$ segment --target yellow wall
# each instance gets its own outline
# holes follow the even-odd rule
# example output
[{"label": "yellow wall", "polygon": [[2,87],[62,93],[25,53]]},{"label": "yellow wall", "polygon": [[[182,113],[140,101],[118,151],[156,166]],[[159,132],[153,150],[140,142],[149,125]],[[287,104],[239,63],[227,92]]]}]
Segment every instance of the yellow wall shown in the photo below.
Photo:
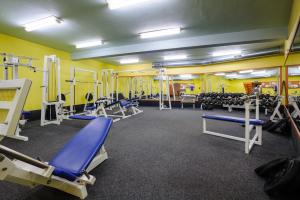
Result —
[{"label": "yellow wall", "polygon": [[[243,82],[260,81],[277,81],[276,77],[256,79],[236,80],[228,80],[218,76],[206,75],[210,73],[223,72],[229,72],[250,69],[257,69],[278,67],[281,66],[284,58],[284,54],[279,56],[274,56],[258,58],[226,63],[222,63],[205,66],[198,66],[179,68],[168,68],[167,70],[169,75],[182,74],[200,74],[200,78],[189,82],[195,84],[195,89],[194,93],[198,93],[202,91],[201,88],[203,85],[204,80],[208,80],[211,79],[212,83],[212,91],[216,92],[220,90],[220,84],[225,84],[225,92],[245,92]],[[141,64],[139,65],[134,65],[118,66],[117,70],[145,70],[144,72],[128,73],[123,73],[124,76],[152,75],[153,76],[157,75],[156,70],[148,71],[152,68],[152,64]],[[300,65],[300,53],[296,54],[290,54],[287,65]],[[271,89],[263,89],[263,92],[272,94],[275,92]],[[119,87],[122,88],[122,85]]]},{"label": "yellow wall", "polygon": [[[289,88],[289,94],[292,95],[290,94],[298,95],[299,97],[300,93],[300,88],[295,89],[293,88]],[[290,76],[289,79],[289,81],[300,81],[300,76]]]},{"label": "yellow wall", "polygon": [[[65,93],[70,92],[69,83],[64,81],[70,79],[70,66],[85,68],[100,71],[103,67],[110,68],[114,67],[98,61],[90,60],[76,61],[72,61],[70,57],[70,53],[51,48],[34,43],[30,42],[6,35],[0,33],[0,53],[16,54],[15,55],[32,57],[38,59],[33,61],[33,65],[42,71],[43,65],[43,59],[45,55],[56,55],[60,58],[61,62],[61,78],[62,92]],[[31,71],[26,68],[20,68],[19,73],[19,78],[29,78],[33,83],[25,106],[25,110],[37,110],[41,108],[42,90],[41,88],[43,75],[42,76],[42,72],[35,72]],[[78,89],[76,89],[76,104],[80,104],[85,102],[84,96],[91,86],[87,85],[85,86],[78,86]],[[86,79],[92,77],[88,74],[84,75],[80,78]],[[4,79],[3,78],[2,68],[0,71],[0,79]],[[67,95],[67,103],[69,103],[68,100],[69,100]]]}]

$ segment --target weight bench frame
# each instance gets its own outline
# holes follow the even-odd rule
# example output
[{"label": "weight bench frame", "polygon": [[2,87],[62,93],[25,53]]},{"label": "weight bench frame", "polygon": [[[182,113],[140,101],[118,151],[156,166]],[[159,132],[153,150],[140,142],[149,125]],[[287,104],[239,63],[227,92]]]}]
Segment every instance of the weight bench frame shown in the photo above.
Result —
[{"label": "weight bench frame", "polygon": [[4,180],[10,182],[16,183],[33,188],[39,185],[43,185],[49,187],[55,188],[64,192],[71,194],[80,198],[81,199],[85,199],[87,196],[87,192],[86,185],[92,185],[96,182],[96,178],[88,173],[108,158],[107,153],[103,145],[98,153],[94,158],[86,170],[86,173],[79,177],[74,181],[70,181],[66,179],[56,176],[52,174],[55,168],[47,163],[35,159],[1,145],[0,146],[0,180]]},{"label": "weight bench frame", "polygon": [[[251,102],[249,101],[250,102],[245,102],[245,136],[243,137],[239,137],[216,132],[210,131],[207,130],[207,125],[206,118],[203,118],[203,133],[211,135],[225,138],[233,140],[241,141],[245,143],[245,154],[249,154],[255,144],[260,145],[262,145],[262,125],[250,125],[250,110],[249,112]],[[256,99],[256,119],[258,119],[259,109],[258,99]],[[256,128],[255,131],[255,135],[251,138],[250,139],[250,135],[254,127]],[[219,119],[210,119],[213,120],[217,120]],[[220,121],[222,121],[222,120],[218,120]]]}]

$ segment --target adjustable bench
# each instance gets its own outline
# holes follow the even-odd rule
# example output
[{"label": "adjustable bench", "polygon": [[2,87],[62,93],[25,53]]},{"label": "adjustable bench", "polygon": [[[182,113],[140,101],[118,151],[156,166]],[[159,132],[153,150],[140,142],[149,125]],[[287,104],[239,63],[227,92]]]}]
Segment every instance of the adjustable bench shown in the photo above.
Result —
[{"label": "adjustable bench", "polygon": [[120,106],[121,104],[122,108],[127,109],[131,109],[131,110],[133,114],[134,115],[138,114],[143,112],[143,111],[137,108],[138,104],[132,101],[128,101],[128,100],[127,100],[124,99],[120,100]]},{"label": "adjustable bench", "polygon": [[39,161],[23,154],[15,151],[4,146],[0,145],[0,172],[0,180],[4,180],[32,187],[39,185],[43,185],[58,189],[83,199],[87,197],[87,193],[86,184],[94,185],[96,178],[87,173],[93,169],[108,158],[107,153],[103,145],[112,125],[112,119],[106,118],[96,118],[81,130],[59,151],[49,163]]}]

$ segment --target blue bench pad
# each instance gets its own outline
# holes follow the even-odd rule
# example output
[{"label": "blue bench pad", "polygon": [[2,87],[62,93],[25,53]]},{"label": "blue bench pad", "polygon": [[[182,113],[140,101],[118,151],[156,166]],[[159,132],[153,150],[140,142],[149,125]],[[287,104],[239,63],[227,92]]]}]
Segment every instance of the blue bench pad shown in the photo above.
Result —
[{"label": "blue bench pad", "polygon": [[120,100],[120,105],[123,107],[128,108],[132,106],[133,106],[135,105],[131,102],[126,100]]},{"label": "blue bench pad", "polygon": [[85,120],[93,120],[97,118],[96,116],[92,116],[80,115],[73,115],[68,117],[70,118],[68,119],[72,119]]},{"label": "blue bench pad", "polygon": [[88,106],[87,105],[86,110],[94,110],[98,107],[94,106]]},{"label": "blue bench pad", "polygon": [[81,176],[102,147],[112,125],[112,119],[99,117],[92,121],[82,129],[61,149],[49,163],[50,165],[55,167],[53,174],[60,177],[64,178],[70,181],[75,181],[77,177]]},{"label": "blue bench pad", "polygon": [[[234,117],[221,115],[203,115],[202,118],[210,119],[215,120],[225,121],[238,123],[243,124],[245,124],[245,119],[243,118]],[[264,121],[263,120],[251,119],[250,120],[250,125],[263,125],[264,123]]]}]

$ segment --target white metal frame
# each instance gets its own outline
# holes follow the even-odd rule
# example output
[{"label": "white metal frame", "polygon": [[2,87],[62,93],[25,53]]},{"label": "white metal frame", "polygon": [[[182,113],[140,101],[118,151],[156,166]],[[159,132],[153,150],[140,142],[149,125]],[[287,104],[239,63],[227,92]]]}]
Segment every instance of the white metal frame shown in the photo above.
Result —
[{"label": "white metal frame", "polygon": [[[168,110],[172,109],[170,93],[170,87],[169,89],[170,81],[170,76],[167,75],[167,73],[166,69],[162,68],[160,70],[159,68],[159,73],[158,77],[159,81],[159,109],[161,110],[170,109]],[[169,105],[167,107],[164,103],[165,100],[167,101],[168,101]],[[165,99],[164,88],[165,86],[166,88],[166,99]]]},{"label": "white metal frame", "polygon": [[[63,120],[64,119],[63,112],[63,107],[65,102],[61,100],[61,90],[60,69],[60,60],[57,56],[53,55],[49,56],[45,56],[44,59],[43,81],[42,90],[42,96],[41,117],[41,126],[47,125],[50,124],[55,124],[59,125]],[[51,101],[48,99],[49,89],[51,87],[49,83],[49,75],[53,73],[51,70],[51,65],[54,65],[56,69],[56,75],[55,73],[56,79],[57,97],[58,97],[57,101]],[[46,111],[48,106],[53,106],[55,107],[55,111],[56,117],[53,121],[52,119],[47,120],[46,117]]]},{"label": "white metal frame", "polygon": [[[0,180],[4,180],[10,182],[15,183],[26,186],[33,187],[31,188],[41,185],[57,189],[78,197],[81,199],[85,199],[87,196],[87,190],[86,185],[92,185],[95,183],[96,179],[93,175],[85,174],[78,178],[73,182],[66,179],[61,178],[52,174],[55,168],[47,163],[35,159],[13,150],[1,145],[0,146],[0,169],[2,169],[0,173]],[[108,158],[108,155],[103,145],[96,157],[93,160],[89,166],[85,171],[88,173]]]},{"label": "white metal frame", "polygon": [[0,137],[8,137],[20,140],[27,141],[29,137],[21,136],[20,133],[21,129],[19,127],[19,123],[21,114],[27,98],[30,88],[32,82],[28,79],[17,79],[13,80],[0,80],[0,90],[15,90],[15,94],[13,100],[11,101],[1,101],[1,97],[0,100],[0,109],[7,110],[8,110],[4,123],[0,123]]},{"label": "white metal frame", "polygon": [[[70,115],[72,115],[76,112],[74,108],[75,100],[75,88],[78,83],[92,83],[93,85],[93,96],[94,100],[93,103],[94,107],[96,105],[97,95],[98,85],[97,72],[93,70],[90,70],[77,67],[71,67],[70,70],[70,80],[67,82],[70,82]],[[93,81],[81,81],[76,79],[76,73],[78,72],[82,72],[91,73],[93,77]],[[87,100],[84,106],[84,111],[88,111],[86,109],[88,102]]]},{"label": "white metal frame", "polygon": [[18,73],[19,67],[25,67],[30,69],[31,70],[36,71],[36,68],[32,65],[33,58],[30,57],[18,56],[12,54],[0,53],[0,55],[2,58],[3,64],[1,65],[0,66],[4,66],[3,75],[4,80],[9,80],[9,71],[10,67],[11,69],[12,74],[11,79],[19,79],[19,71]]},{"label": "white metal frame", "polygon": [[195,109],[196,97],[195,95],[182,95],[181,98],[182,96],[181,102],[181,106],[182,110],[184,108],[184,104],[186,103],[193,104],[193,109]]},{"label": "white metal frame", "polygon": [[297,103],[299,101],[298,97],[299,99],[300,97],[296,96],[289,96],[289,101],[292,106],[293,106],[294,110],[291,114],[292,117],[295,118],[300,117],[300,111],[299,107]]},{"label": "white metal frame", "polygon": [[[251,100],[246,100],[245,105],[245,133],[244,137],[238,137],[216,132],[208,131],[207,128],[207,120],[209,119],[203,118],[203,133],[211,135],[225,138],[233,140],[241,141],[245,143],[245,154],[249,154],[254,145],[254,144],[261,145],[262,145],[262,125],[250,125],[250,110]],[[259,101],[258,96],[255,101],[256,103],[256,117],[255,119],[259,120]],[[255,129],[255,133],[253,137],[251,138],[250,139],[251,132],[254,128]]]},{"label": "white metal frame", "polygon": [[101,85],[99,94],[99,98],[103,98],[104,97],[111,100],[111,103],[114,99],[114,84],[115,86],[114,70],[112,69],[105,69],[101,70],[101,77],[100,75]]},{"label": "white metal frame", "polygon": [[277,102],[277,104],[270,118],[271,121],[273,122],[277,122],[279,120],[283,119],[283,117],[279,110],[280,107],[282,103],[282,96],[278,96],[277,99],[278,97]]},{"label": "white metal frame", "polygon": [[[4,53],[0,53],[0,55],[2,58],[3,64],[0,64],[0,66],[2,66],[4,67],[3,72],[3,79],[6,80],[12,80],[19,79],[19,67],[24,67],[35,72],[37,71],[36,67],[33,66],[32,61],[35,60],[31,57],[19,56],[11,54]],[[20,125],[24,126],[27,122],[27,120],[23,118],[23,117],[21,113],[20,119],[21,117],[22,119],[19,120],[19,124],[16,131],[21,132],[21,130]],[[11,74],[12,72],[11,78],[9,78],[9,74],[11,68]],[[18,133],[15,134],[18,135]]]}]

